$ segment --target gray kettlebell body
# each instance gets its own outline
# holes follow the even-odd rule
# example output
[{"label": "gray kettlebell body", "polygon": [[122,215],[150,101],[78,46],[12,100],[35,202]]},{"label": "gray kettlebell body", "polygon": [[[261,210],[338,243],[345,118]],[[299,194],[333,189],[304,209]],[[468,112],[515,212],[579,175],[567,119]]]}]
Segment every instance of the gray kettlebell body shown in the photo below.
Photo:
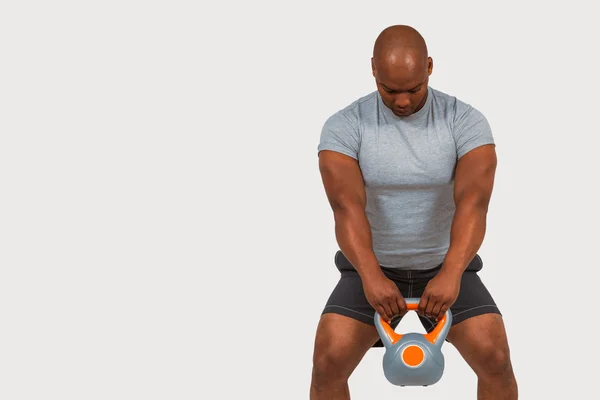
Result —
[{"label": "gray kettlebell body", "polygon": [[[415,333],[409,333],[401,335],[394,332],[390,325],[383,321],[380,315],[376,311],[374,317],[375,325],[385,347],[385,353],[383,359],[383,368],[385,377],[390,383],[400,386],[426,386],[434,384],[440,380],[443,374],[445,362],[441,349],[452,323],[452,315],[449,309],[432,332],[427,334]],[[405,300],[409,310],[416,310],[419,302],[419,298],[410,298]]]}]

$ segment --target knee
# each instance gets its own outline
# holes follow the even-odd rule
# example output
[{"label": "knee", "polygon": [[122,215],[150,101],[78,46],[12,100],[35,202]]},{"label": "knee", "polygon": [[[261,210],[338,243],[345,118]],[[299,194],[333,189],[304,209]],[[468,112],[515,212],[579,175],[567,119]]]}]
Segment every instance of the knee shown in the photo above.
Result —
[{"label": "knee", "polygon": [[505,375],[511,371],[510,353],[507,346],[499,346],[495,344],[491,344],[481,347],[479,355],[479,367],[477,373],[480,377],[497,377]]},{"label": "knee", "polygon": [[348,381],[349,375],[346,371],[346,367],[342,361],[342,355],[330,350],[325,350],[314,354],[313,360],[312,379],[313,386],[318,388],[328,386],[344,384]]}]

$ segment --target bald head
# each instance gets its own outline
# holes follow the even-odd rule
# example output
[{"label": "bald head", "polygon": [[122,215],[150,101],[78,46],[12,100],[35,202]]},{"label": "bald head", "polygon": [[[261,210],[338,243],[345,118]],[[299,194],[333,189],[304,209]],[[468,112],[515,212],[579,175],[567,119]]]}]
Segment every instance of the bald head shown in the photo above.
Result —
[{"label": "bald head", "polygon": [[425,41],[418,31],[407,25],[394,25],[383,30],[377,38],[373,49],[372,68],[378,89],[384,104],[390,108],[398,117],[407,116],[419,110],[424,104],[427,97],[428,80],[433,68],[433,60],[429,57]]},{"label": "bald head", "polygon": [[373,53],[373,60],[376,66],[381,67],[392,67],[410,70],[427,67],[428,52],[425,40],[418,31],[411,27],[406,25],[395,25],[387,28],[380,33],[375,42]]}]

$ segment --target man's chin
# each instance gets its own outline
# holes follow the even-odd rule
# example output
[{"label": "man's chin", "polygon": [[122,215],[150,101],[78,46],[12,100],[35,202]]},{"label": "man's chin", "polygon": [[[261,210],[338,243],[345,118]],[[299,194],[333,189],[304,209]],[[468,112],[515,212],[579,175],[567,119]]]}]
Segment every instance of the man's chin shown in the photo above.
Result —
[{"label": "man's chin", "polygon": [[406,117],[411,115],[413,113],[410,111],[404,111],[392,110],[393,113],[397,116],[402,117]]}]

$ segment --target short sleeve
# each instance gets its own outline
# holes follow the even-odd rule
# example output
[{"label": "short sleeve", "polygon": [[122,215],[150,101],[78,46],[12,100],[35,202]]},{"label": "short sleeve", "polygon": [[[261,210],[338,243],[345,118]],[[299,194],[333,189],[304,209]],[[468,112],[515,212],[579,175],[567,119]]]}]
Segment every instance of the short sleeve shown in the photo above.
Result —
[{"label": "short sleeve", "polygon": [[457,113],[457,118],[454,126],[453,133],[456,145],[457,153],[457,158],[460,159],[463,155],[480,146],[488,144],[495,144],[491,128],[486,118],[481,112],[469,105],[463,105],[461,112]]},{"label": "short sleeve", "polygon": [[335,151],[357,159],[360,147],[360,138],[357,123],[341,111],[339,111],[327,119],[321,131],[320,142],[318,146],[318,152],[325,150]]}]

